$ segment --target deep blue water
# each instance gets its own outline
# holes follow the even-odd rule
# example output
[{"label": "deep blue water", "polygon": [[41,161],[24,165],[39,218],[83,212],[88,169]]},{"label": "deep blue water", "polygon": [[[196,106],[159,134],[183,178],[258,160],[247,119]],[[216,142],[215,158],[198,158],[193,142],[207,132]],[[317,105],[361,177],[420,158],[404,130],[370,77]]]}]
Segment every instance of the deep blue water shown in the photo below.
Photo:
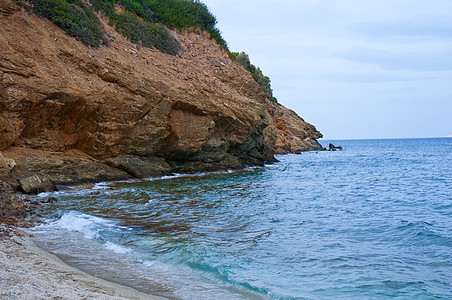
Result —
[{"label": "deep blue water", "polygon": [[452,299],[452,138],[437,139],[352,140],[332,142],[342,146],[345,150],[334,152],[312,152],[295,155],[277,156],[280,162],[247,171],[186,176],[175,176],[141,182],[98,184],[94,188],[80,187],[53,194],[59,203],[45,206],[41,214],[50,223],[32,229],[40,246],[56,254],[69,263],[96,275],[165,297],[179,299],[380,299],[392,298],[407,299]]}]

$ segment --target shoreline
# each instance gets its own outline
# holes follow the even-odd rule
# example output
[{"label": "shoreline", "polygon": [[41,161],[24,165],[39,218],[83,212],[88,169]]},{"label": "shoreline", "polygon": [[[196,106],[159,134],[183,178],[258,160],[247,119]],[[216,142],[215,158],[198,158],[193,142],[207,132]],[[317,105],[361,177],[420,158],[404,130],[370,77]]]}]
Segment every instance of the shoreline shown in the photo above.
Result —
[{"label": "shoreline", "polygon": [[66,299],[132,299],[137,300],[146,299],[167,299],[162,297],[144,293],[130,287],[96,277],[70,266],[54,255],[36,246],[29,234],[16,227],[0,224],[0,299],[47,299],[51,298]]},{"label": "shoreline", "polygon": [[[29,223],[19,223],[15,225],[8,225],[0,222],[0,299],[47,299],[51,298],[60,299],[128,299],[141,300],[168,299],[163,297],[150,294],[126,285],[98,277],[68,264],[57,256],[36,245],[33,239],[33,235],[22,225],[34,227],[40,224],[34,216],[28,214],[31,219],[27,218]],[[136,178],[121,180],[114,179],[84,183],[59,185],[58,190],[50,193],[45,192],[40,194],[50,194],[57,192],[74,192],[80,188],[97,192],[97,185],[104,185],[108,189],[119,183],[144,182],[150,180],[169,180],[184,177],[198,177],[248,171],[260,168],[257,166],[232,170],[227,170],[193,173],[174,173],[170,175],[164,175],[141,179]],[[26,197],[31,197],[35,200],[39,198],[38,194],[32,195],[16,191],[12,193],[23,202]],[[37,204],[28,204],[29,210],[34,211],[38,206],[48,202],[39,200]]]},{"label": "shoreline", "polygon": [[[44,245],[39,246],[39,241],[33,242],[33,233],[20,225],[10,226],[0,223],[0,299],[38,299],[48,299],[54,297],[58,299],[171,299],[164,296],[159,296],[152,294],[160,291],[149,289],[143,289],[131,282],[125,283],[100,275],[98,276],[89,269],[80,268],[65,261],[65,258],[49,252]],[[102,192],[115,189],[117,184],[137,183],[158,180],[172,180],[180,178],[197,178],[205,176],[214,176],[230,174],[241,172],[251,172],[265,167],[258,166],[250,166],[242,169],[232,170],[201,172],[192,174],[186,173],[176,173],[143,179],[113,180],[100,181],[75,185],[66,185],[60,186],[58,191],[40,193],[33,195],[17,192],[13,193],[23,201],[28,201],[28,207],[34,212],[40,205],[47,205],[53,193],[75,193],[81,190],[89,191],[95,195]],[[5,250],[5,245],[2,230],[8,226],[12,236],[8,240],[9,247],[13,242],[15,249],[9,252],[7,264],[13,267],[14,271],[11,276],[20,278],[17,286],[11,287],[12,292],[6,295],[1,291],[8,290],[12,283],[2,282],[4,276],[8,279],[8,274],[4,275],[2,261]],[[38,278],[31,284],[45,287],[46,293],[34,293],[35,288],[31,289],[32,293],[25,294],[20,287],[32,277],[45,277],[44,279]],[[28,275],[28,272],[19,272],[20,269],[37,265],[41,267],[37,270],[33,270],[33,275]],[[35,223],[30,227],[35,227],[41,225],[36,216],[31,215]],[[64,289],[72,291],[68,295]],[[64,287],[56,289],[54,288],[60,285]],[[19,232],[19,236],[13,232]]]}]

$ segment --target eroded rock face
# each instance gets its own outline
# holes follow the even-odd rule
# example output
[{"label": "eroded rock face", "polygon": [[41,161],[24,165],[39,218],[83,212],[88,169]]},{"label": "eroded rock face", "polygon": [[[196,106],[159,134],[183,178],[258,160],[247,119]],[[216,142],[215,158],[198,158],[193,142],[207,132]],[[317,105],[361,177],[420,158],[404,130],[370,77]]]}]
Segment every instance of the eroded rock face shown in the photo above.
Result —
[{"label": "eroded rock face", "polygon": [[70,37],[49,21],[22,11],[9,0],[1,0],[0,5],[0,148],[5,157],[14,159],[17,164],[9,173],[18,181],[34,175],[44,176],[55,184],[145,176],[157,173],[196,171],[243,167],[274,160],[273,149],[277,138],[275,125],[264,92],[243,67],[229,59],[228,54],[204,33],[194,32],[173,32],[182,47],[182,53],[174,56],[134,45],[117,33],[103,20],[105,30],[111,38],[111,46],[92,49]]},{"label": "eroded rock face", "polygon": [[15,166],[16,166],[16,162],[13,159],[9,158],[5,158],[2,153],[1,151],[0,153],[0,181],[2,181],[10,185],[14,188],[17,188],[19,184],[16,180],[12,175],[12,171]]},{"label": "eroded rock face", "polygon": [[275,144],[275,153],[279,154],[296,153],[304,151],[322,150],[324,148],[316,141],[323,136],[314,126],[306,122],[293,111],[278,104],[272,103],[269,107],[269,111],[272,115],[274,120],[277,132],[277,140]]}]

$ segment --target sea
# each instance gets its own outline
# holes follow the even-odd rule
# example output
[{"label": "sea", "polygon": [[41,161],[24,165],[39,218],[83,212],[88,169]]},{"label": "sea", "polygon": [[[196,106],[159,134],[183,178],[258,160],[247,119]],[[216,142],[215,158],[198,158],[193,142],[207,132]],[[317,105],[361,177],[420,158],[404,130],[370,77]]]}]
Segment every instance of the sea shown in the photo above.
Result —
[{"label": "sea", "polygon": [[70,265],[96,276],[149,293],[171,299],[452,299],[452,138],[431,138],[427,139],[388,139],[320,141],[325,147],[331,142],[342,147],[343,151],[323,151],[277,156],[279,162],[237,171],[196,174],[178,174],[139,181],[105,182],[89,186],[73,186],[57,192],[37,194],[37,199],[57,198],[57,203],[41,205],[38,213],[43,224],[30,229],[38,246],[56,255]]}]

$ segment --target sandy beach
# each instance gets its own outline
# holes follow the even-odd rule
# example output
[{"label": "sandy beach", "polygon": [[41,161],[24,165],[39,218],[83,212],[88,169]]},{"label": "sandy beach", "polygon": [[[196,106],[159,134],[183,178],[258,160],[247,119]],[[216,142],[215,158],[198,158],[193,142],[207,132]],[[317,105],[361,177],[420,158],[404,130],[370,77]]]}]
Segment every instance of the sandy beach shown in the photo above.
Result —
[{"label": "sandy beach", "polygon": [[19,229],[6,225],[0,224],[0,299],[97,299],[164,299],[159,297],[143,293],[128,287],[106,281],[88,274],[69,266],[53,255],[35,246],[30,236]]}]

